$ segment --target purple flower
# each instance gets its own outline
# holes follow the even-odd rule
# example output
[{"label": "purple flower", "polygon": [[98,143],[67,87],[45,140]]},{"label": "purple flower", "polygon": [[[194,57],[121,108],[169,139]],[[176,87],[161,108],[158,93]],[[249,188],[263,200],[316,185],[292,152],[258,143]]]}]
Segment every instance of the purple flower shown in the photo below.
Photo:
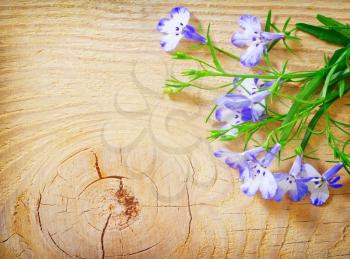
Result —
[{"label": "purple flower", "polygon": [[[237,168],[241,174],[244,170],[248,165],[248,161],[252,159],[253,157],[255,158],[261,153],[265,151],[265,149],[261,147],[258,147],[241,153],[233,152],[230,151],[226,149],[220,149],[215,152],[214,153],[215,157],[226,163],[229,167],[236,169]],[[242,174],[239,176],[243,179],[244,174],[243,176]]]},{"label": "purple flower", "polygon": [[161,47],[166,51],[170,51],[175,49],[182,37],[196,41],[202,43],[206,43],[206,38],[197,33],[194,27],[188,25],[190,17],[190,13],[188,9],[184,7],[180,6],[173,8],[170,12],[170,18],[163,18],[159,20],[157,27],[158,31],[164,34],[160,42]]},{"label": "purple flower", "polygon": [[[238,125],[251,120],[255,121],[260,120],[264,117],[265,113],[265,97],[263,99],[252,104],[251,107],[246,107],[234,109],[230,109],[225,106],[225,102],[221,103],[218,107],[215,113],[215,116],[218,121],[223,123],[222,129],[228,129],[232,127],[232,125]],[[238,86],[236,82],[240,79],[234,79],[234,87],[236,87],[236,91],[241,95],[251,98],[251,95],[255,95],[261,87],[257,85],[259,79],[253,78],[247,78],[242,81]],[[227,135],[235,136],[237,132],[237,128],[233,128],[224,134]],[[218,99],[222,100],[222,99],[226,97],[224,96]]]},{"label": "purple flower", "polygon": [[334,166],[328,170],[322,175],[310,164],[304,164],[305,170],[304,176],[305,178],[303,181],[307,183],[310,194],[311,192],[310,199],[312,204],[318,206],[323,205],[329,197],[329,193],[328,186],[334,188],[338,188],[342,187],[342,184],[339,184],[340,176],[335,176],[339,170],[343,167],[343,163],[339,163]]},{"label": "purple flower", "polygon": [[276,194],[274,198],[278,202],[282,200],[283,196],[287,193],[290,198],[294,201],[299,201],[304,198],[308,191],[308,186],[304,183],[303,179],[301,179],[305,170],[302,157],[301,156],[297,156],[288,174],[282,173],[278,173],[274,174],[274,176],[278,186]]},{"label": "purple flower", "polygon": [[251,196],[255,195],[258,190],[264,199],[269,199],[273,198],[276,193],[277,189],[277,184],[273,175],[269,168],[274,158],[280,150],[280,144],[276,144],[271,150],[266,152],[266,153],[263,157],[259,159],[253,156],[247,162],[247,167],[243,168],[241,174],[244,181],[242,185],[241,184],[241,189],[246,195]]},{"label": "purple flower", "polygon": [[227,121],[227,117],[223,116],[227,114],[227,109],[234,113],[239,112],[241,116],[236,120],[237,124],[250,120],[255,122],[260,120],[265,110],[264,103],[262,103],[271,92],[265,90],[264,91],[258,92],[252,95],[236,94],[231,93],[223,96],[217,99],[216,104],[220,107],[216,112],[216,118],[220,121]]},{"label": "purple flower", "polygon": [[258,18],[254,16],[249,15],[245,15],[240,17],[239,23],[241,28],[244,29],[244,32],[238,32],[234,33],[231,39],[232,44],[238,47],[248,46],[247,51],[241,56],[240,60],[242,65],[249,67],[256,66],[259,62],[262,57],[264,51],[266,51],[266,45],[273,41],[278,40],[284,37],[284,35],[279,33],[273,33],[265,32],[261,30],[261,25]]}]

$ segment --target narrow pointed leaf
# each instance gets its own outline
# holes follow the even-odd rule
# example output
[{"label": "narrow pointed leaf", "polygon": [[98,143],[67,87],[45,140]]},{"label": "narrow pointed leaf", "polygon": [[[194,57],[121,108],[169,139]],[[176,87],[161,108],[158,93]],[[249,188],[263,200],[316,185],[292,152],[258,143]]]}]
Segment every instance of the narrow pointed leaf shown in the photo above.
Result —
[{"label": "narrow pointed leaf", "polygon": [[338,45],[345,46],[349,44],[350,40],[346,37],[338,32],[334,30],[331,30],[316,26],[308,24],[302,23],[297,23],[296,25],[297,29],[308,33],[324,41]]},{"label": "narrow pointed leaf", "polygon": [[338,32],[349,39],[350,39],[350,25],[344,24],[337,21],[332,18],[328,17],[318,14],[316,17],[319,21],[325,25],[330,29],[332,29]]},{"label": "narrow pointed leaf", "polygon": [[265,30],[266,32],[270,32],[271,30],[271,19],[272,11],[270,10],[269,9],[268,13],[265,26]]},{"label": "narrow pointed leaf", "polygon": [[209,34],[210,30],[210,24],[209,24],[207,32],[207,43],[208,45],[212,56],[213,62],[218,71],[223,72],[224,72],[224,71],[216,55],[216,53],[213,45]]}]

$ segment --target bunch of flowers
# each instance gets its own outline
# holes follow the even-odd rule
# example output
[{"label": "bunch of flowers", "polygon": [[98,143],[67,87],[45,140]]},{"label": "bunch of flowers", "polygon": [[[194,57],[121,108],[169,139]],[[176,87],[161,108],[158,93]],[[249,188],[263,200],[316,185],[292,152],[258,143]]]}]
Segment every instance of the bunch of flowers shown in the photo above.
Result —
[{"label": "bunch of flowers", "polygon": [[[317,26],[298,22],[292,29],[288,29],[290,18],[288,18],[281,29],[271,22],[271,11],[268,12],[264,29],[258,18],[251,15],[244,15],[239,18],[240,31],[232,34],[231,43],[238,48],[247,47],[240,57],[214,45],[210,36],[210,24],[205,37],[198,32],[195,27],[189,25],[190,11],[184,7],[176,7],[171,10],[168,18],[164,18],[159,21],[157,28],[163,35],[160,45],[165,51],[173,51],[182,38],[198,42],[200,46],[209,48],[212,63],[184,52],[172,52],[173,59],[191,60],[199,64],[201,69],[191,69],[183,71],[182,75],[188,78],[187,82],[173,77],[165,82],[164,93],[173,94],[190,87],[195,87],[206,90],[228,88],[227,93],[218,98],[206,121],[214,114],[217,121],[223,125],[220,129],[211,130],[208,138],[229,141],[240,137],[244,137],[245,149],[253,141],[257,147],[243,152],[235,152],[225,149],[218,150],[213,154],[230,167],[238,171],[242,181],[241,190],[250,197],[260,191],[262,198],[281,201],[286,193],[292,201],[301,201],[309,192],[311,203],[318,206],[324,204],[329,196],[329,188],[340,188],[338,171],[344,168],[349,174],[350,160],[347,150],[350,140],[349,123],[337,120],[330,115],[329,110],[332,104],[343,97],[350,89],[350,25],[341,23],[331,18],[320,15],[316,17],[323,25]],[[316,71],[307,71],[287,72],[288,61],[279,69],[273,66],[269,57],[270,52],[278,42],[282,42],[287,49],[292,52],[288,42],[301,39],[295,36],[296,30],[302,30],[324,41],[341,46],[330,58],[324,56],[325,66]],[[321,175],[311,164],[305,162],[306,158],[313,159],[305,150],[311,137],[316,134],[325,134],[330,148],[333,149],[335,165]],[[281,153],[292,140],[298,142],[294,155],[289,158],[296,158],[289,173],[271,172],[270,165],[276,157],[281,157]],[[216,54],[221,53],[244,66],[257,68],[260,72],[253,74],[240,74],[227,72],[222,66]],[[269,103],[276,97],[293,101],[286,113],[276,112]],[[223,85],[204,87],[197,80],[209,77],[229,78],[230,82]],[[294,97],[283,93],[284,86],[291,83],[300,85],[299,91]],[[253,136],[262,129],[269,129],[265,143],[259,143]],[[340,130],[348,139],[343,140],[334,135],[333,128]],[[326,127],[320,131],[314,130],[322,117]],[[273,124],[273,130],[268,126]]]}]

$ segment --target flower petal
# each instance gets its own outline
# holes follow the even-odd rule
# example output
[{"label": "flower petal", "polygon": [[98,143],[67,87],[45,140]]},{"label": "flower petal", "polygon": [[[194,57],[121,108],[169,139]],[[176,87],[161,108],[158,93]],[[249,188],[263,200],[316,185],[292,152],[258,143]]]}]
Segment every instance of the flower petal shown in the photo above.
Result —
[{"label": "flower petal", "polygon": [[163,50],[167,51],[171,51],[175,49],[182,37],[182,35],[174,35],[168,34],[163,36],[160,42],[160,44]]},{"label": "flower petal", "polygon": [[259,89],[259,88],[257,85],[258,78],[247,78],[243,80],[240,85],[236,87],[236,90],[241,94],[247,96],[249,96],[256,93]]},{"label": "flower petal", "polygon": [[312,204],[318,206],[322,205],[325,203],[329,196],[329,192],[327,184],[323,183],[325,184],[323,184],[316,188],[311,191],[310,199]]},{"label": "flower petal", "polygon": [[256,122],[260,120],[261,119],[259,113],[258,115],[258,111],[254,109],[251,110],[251,115],[252,119],[250,119],[254,122]]},{"label": "flower petal", "polygon": [[337,176],[329,181],[328,180],[329,184],[334,184],[339,181],[341,177],[339,175]]},{"label": "flower petal", "polygon": [[173,20],[166,18],[162,18],[164,19],[160,19],[157,26],[157,30],[162,33],[173,34],[180,33],[180,28],[179,28],[177,23]]},{"label": "flower petal", "polygon": [[304,170],[302,174],[302,177],[307,178],[319,177],[320,179],[321,175],[320,174],[311,164],[305,163],[304,166]]},{"label": "flower petal", "polygon": [[322,177],[327,180],[330,179],[335,176],[335,175],[339,170],[343,168],[343,163],[340,163],[336,164],[336,165],[332,167],[323,174]]},{"label": "flower petal", "polygon": [[259,92],[250,96],[250,100],[251,99],[253,103],[256,103],[266,99],[266,96],[267,98],[270,94],[270,92],[266,90]]},{"label": "flower petal", "polygon": [[264,167],[268,167],[272,162],[273,160],[277,155],[280,149],[281,145],[280,144],[276,144],[270,149],[272,150],[267,151],[267,152],[264,157],[260,160],[260,164]]},{"label": "flower petal", "polygon": [[259,181],[255,180],[248,176],[247,178],[247,175],[244,179],[244,183],[240,186],[240,189],[248,196],[252,196],[256,194],[256,193],[259,189]]},{"label": "flower petal", "polygon": [[330,187],[335,188],[340,188],[344,185],[340,184],[329,184]]},{"label": "flower petal", "polygon": [[268,81],[264,83],[263,84],[261,87],[263,89],[267,89],[271,87],[275,82],[275,80],[270,80],[272,81]]},{"label": "flower petal", "polygon": [[225,122],[229,121],[233,119],[235,115],[234,112],[224,107],[219,107],[221,108],[216,109],[215,114],[215,118],[220,122]]},{"label": "flower petal", "polygon": [[262,41],[266,44],[270,43],[270,42],[278,40],[284,38],[284,34],[278,33],[272,33],[266,32],[262,32],[261,35]]},{"label": "flower petal", "polygon": [[265,169],[264,173],[259,174],[256,178],[256,180],[260,182],[259,187],[259,189],[264,199],[269,199],[273,198],[276,193],[277,189],[277,184],[273,175],[268,169]]},{"label": "flower petal", "polygon": [[239,23],[241,28],[246,30],[250,32],[257,33],[261,32],[261,27],[259,19],[255,16],[249,15],[244,15],[240,17],[240,19]]},{"label": "flower petal", "polygon": [[291,185],[292,188],[288,191],[288,195],[294,202],[299,201],[305,197],[305,196],[308,192],[308,186],[300,180],[296,179],[294,183],[292,184]]},{"label": "flower petal", "polygon": [[232,35],[231,39],[231,43],[235,46],[238,47],[249,46],[252,44],[254,36],[254,34],[249,33],[246,31],[244,32],[236,32]]},{"label": "flower petal", "polygon": [[218,150],[214,152],[214,156],[218,158],[224,158],[231,153],[232,153],[232,152],[226,149],[222,148],[223,149],[218,149]]},{"label": "flower petal", "polygon": [[261,147],[256,147],[258,148],[251,149],[244,152],[244,156],[247,160],[251,160],[254,156],[255,160],[257,155],[258,156],[261,153],[267,150],[265,150],[265,149]]},{"label": "flower petal", "polygon": [[220,149],[215,152],[214,153],[215,157],[219,158],[222,161],[232,168],[236,168],[239,166],[243,166],[245,161],[244,158],[240,153],[232,152],[226,149]]},{"label": "flower petal", "polygon": [[241,166],[242,165],[238,166],[239,171],[240,175],[240,179],[244,182],[249,178],[249,169],[247,165]]},{"label": "flower petal", "polygon": [[265,116],[266,108],[266,104],[265,100],[261,100],[263,101],[258,102],[255,104],[253,104],[252,108],[255,112],[258,118],[259,121],[264,114]]},{"label": "flower petal", "polygon": [[298,155],[295,160],[290,170],[289,174],[295,177],[296,178],[298,178],[301,173],[304,169],[302,156]]},{"label": "flower petal", "polygon": [[222,105],[222,104],[227,108],[231,110],[233,110],[240,109],[245,107],[249,107],[251,103],[251,100],[247,97],[243,95],[237,94],[226,94],[225,96],[217,99],[217,105]]},{"label": "flower petal", "polygon": [[240,60],[241,64],[247,67],[249,67],[256,66],[259,62],[262,57],[264,49],[264,48],[263,44],[252,44],[240,58]]},{"label": "flower petal", "polygon": [[225,162],[229,167],[234,168],[238,168],[240,164],[241,165],[244,162],[241,155],[239,154],[235,155],[231,155],[227,156],[227,159],[226,157]]},{"label": "flower petal", "polygon": [[255,194],[259,190],[261,194],[264,199],[268,199],[272,198],[275,194],[277,189],[277,184],[270,170],[261,166],[255,161],[249,161],[248,159],[247,164],[249,168],[249,175],[245,177],[245,180],[241,187],[241,189],[246,195],[251,196]]},{"label": "flower petal", "polygon": [[206,38],[196,32],[195,28],[187,24],[183,31],[183,34],[185,38],[193,40],[201,43],[205,43],[206,42]]},{"label": "flower petal", "polygon": [[275,195],[274,198],[277,202],[281,201],[286,192],[290,189],[290,187],[288,183],[288,181],[286,181],[286,179],[288,176],[288,174],[282,173],[276,173],[273,175],[277,183],[278,187]]},{"label": "flower petal", "polygon": [[236,95],[234,94],[228,94],[224,95],[220,97],[216,100],[216,104],[220,106],[224,105],[225,102],[230,101],[236,98]]},{"label": "flower petal", "polygon": [[253,120],[252,119],[252,109],[248,108],[243,108],[241,112],[241,116],[242,122],[247,121]]},{"label": "flower petal", "polygon": [[183,25],[181,26],[185,26],[188,24],[190,17],[190,13],[188,9],[182,6],[180,6],[173,8],[170,12],[170,17],[175,21],[181,24]]}]

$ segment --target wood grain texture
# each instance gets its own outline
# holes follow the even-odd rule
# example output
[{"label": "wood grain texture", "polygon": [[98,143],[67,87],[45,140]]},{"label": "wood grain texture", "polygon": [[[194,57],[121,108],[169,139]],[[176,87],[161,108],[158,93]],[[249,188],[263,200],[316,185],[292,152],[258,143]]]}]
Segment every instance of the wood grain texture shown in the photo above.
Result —
[{"label": "wood grain texture", "polygon": [[[218,93],[190,90],[172,97],[164,96],[159,89],[169,76],[193,65],[174,61],[159,49],[160,34],[155,30],[158,19],[165,16],[173,5],[184,4],[204,26],[211,22],[213,38],[217,45],[239,54],[229,42],[232,32],[238,29],[237,20],[241,14],[248,13],[264,18],[268,9],[272,9],[278,26],[290,15],[294,22],[313,22],[316,12],[350,23],[350,1],[305,1],[79,1],[12,1],[0,0],[0,7],[0,205],[0,258],[257,258],[350,258],[350,178],[343,172],[345,188],[333,191],[328,204],[320,208],[311,206],[307,199],[295,204],[285,199],[281,204],[263,200],[259,197],[249,198],[240,193],[237,174],[229,170],[213,158],[212,151],[224,144],[207,142],[207,130],[215,126],[214,121],[206,125],[203,120]],[[275,61],[280,57],[290,59],[290,70],[306,70],[320,68],[324,52],[330,53],[336,48],[299,32],[304,41],[296,44],[296,55],[288,54],[280,44],[273,53]],[[324,161],[332,155],[324,138],[320,137],[310,145],[319,148],[317,155]],[[333,114],[349,122],[349,112],[337,104]],[[246,71],[230,60],[221,57],[233,71]],[[286,171],[291,161],[274,166]],[[241,150],[241,142],[234,142],[229,148]],[[328,164],[315,161],[315,165],[322,171]],[[188,48],[188,44],[182,43],[180,48]]]}]

